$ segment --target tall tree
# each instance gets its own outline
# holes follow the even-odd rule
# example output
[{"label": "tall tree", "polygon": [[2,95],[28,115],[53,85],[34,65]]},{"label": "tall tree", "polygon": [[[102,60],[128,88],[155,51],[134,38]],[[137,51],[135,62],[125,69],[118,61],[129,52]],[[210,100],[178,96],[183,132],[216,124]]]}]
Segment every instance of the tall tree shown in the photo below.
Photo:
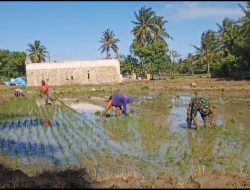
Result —
[{"label": "tall tree", "polygon": [[155,16],[153,22],[154,22],[153,37],[153,42],[160,42],[165,40],[165,38],[171,38],[169,34],[166,31],[165,25],[167,22],[164,18],[164,17],[159,16]]},{"label": "tall tree", "polygon": [[203,64],[207,67],[207,74],[210,78],[211,76],[210,67],[213,61],[218,61],[219,58],[218,53],[219,49],[218,42],[217,40],[214,32],[210,30],[207,31],[202,33],[201,42],[201,47],[193,46],[196,50],[196,55],[200,62]]},{"label": "tall tree", "polygon": [[189,53],[186,59],[187,64],[190,66],[191,70],[191,75],[195,74],[194,73],[194,67],[195,61],[192,54],[190,53]]},{"label": "tall tree", "polygon": [[135,11],[134,13],[136,20],[137,21],[132,21],[133,24],[135,24],[135,26],[132,30],[133,35],[135,36],[135,42],[139,44],[140,46],[145,47],[151,43],[154,37],[155,21],[155,12],[151,10],[153,9],[151,8],[146,8],[145,6],[140,9],[138,15]]},{"label": "tall tree", "polygon": [[139,73],[139,67],[138,60],[130,55],[129,54],[126,58],[121,61],[121,72],[124,74],[130,74],[130,75],[134,74],[138,75]]},{"label": "tall tree", "polygon": [[147,72],[149,74],[151,74],[151,79],[153,79],[153,74],[159,72],[162,67],[161,65],[166,63],[169,59],[168,58],[167,52],[168,48],[164,40],[163,42],[159,42],[151,44],[146,47],[142,47],[139,45],[135,43],[133,49],[134,47],[134,52],[136,56],[138,56],[143,64],[143,70]]},{"label": "tall tree", "polygon": [[25,74],[25,59],[26,55],[25,52],[14,52],[7,50],[0,50],[0,76],[9,77],[15,77],[24,76]]},{"label": "tall tree", "polygon": [[250,70],[250,1],[247,1],[247,3],[246,10],[243,6],[239,5],[241,8],[244,14],[245,15],[241,18],[239,20],[242,25],[242,33],[243,35],[245,40],[244,41],[242,49],[243,56],[243,60],[240,62],[242,63],[241,66],[243,70]]},{"label": "tall tree", "polygon": [[140,8],[138,13],[134,12],[135,18],[136,20],[131,22],[135,25],[131,31],[135,37],[133,42],[131,46],[131,51],[134,55],[134,56],[138,57],[141,68],[141,72],[144,76],[144,71],[150,74],[160,71],[160,68],[167,68],[166,66],[162,67],[161,64],[166,64],[167,61],[169,61],[167,53],[168,49],[167,42],[166,44],[165,38],[170,38],[169,34],[166,31],[165,25],[167,22],[163,17],[157,16],[155,12],[151,8],[147,8],[144,6]]},{"label": "tall tree", "polygon": [[119,55],[119,49],[117,45],[117,44],[120,40],[117,38],[115,38],[115,35],[113,31],[109,29],[108,29],[102,33],[102,36],[100,41],[98,42],[102,43],[101,47],[99,48],[99,52],[101,49],[101,53],[104,53],[106,50],[106,58],[109,59],[111,58],[110,50],[114,50],[113,51],[116,55],[118,59]]},{"label": "tall tree", "polygon": [[42,45],[41,44],[39,40],[35,40],[34,43],[35,44],[28,44],[28,48],[27,51],[28,51],[31,58],[32,62],[38,63],[42,62],[46,62],[45,61],[49,54],[49,52],[48,52],[46,47]]},{"label": "tall tree", "polygon": [[216,24],[219,28],[218,32],[217,33],[219,34],[218,39],[220,43],[221,47],[221,58],[225,74],[234,70],[236,70],[239,65],[237,65],[238,60],[237,59],[239,58],[240,54],[239,44],[243,42],[242,34],[240,26],[235,23],[238,23],[229,18],[225,18],[222,23],[222,25]]}]

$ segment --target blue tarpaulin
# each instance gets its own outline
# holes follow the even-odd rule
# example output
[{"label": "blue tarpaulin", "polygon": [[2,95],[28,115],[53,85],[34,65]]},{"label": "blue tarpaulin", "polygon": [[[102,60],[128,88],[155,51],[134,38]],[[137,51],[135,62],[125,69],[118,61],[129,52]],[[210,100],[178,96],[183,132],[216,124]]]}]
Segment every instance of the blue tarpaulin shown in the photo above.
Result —
[{"label": "blue tarpaulin", "polygon": [[7,81],[3,83],[7,86],[27,86],[27,85],[26,81],[22,78],[21,77],[17,77],[17,78],[13,80],[13,78],[11,81]]},{"label": "blue tarpaulin", "polygon": [[15,79],[14,83],[19,86],[25,86],[28,84],[26,82],[23,78],[19,77]]}]

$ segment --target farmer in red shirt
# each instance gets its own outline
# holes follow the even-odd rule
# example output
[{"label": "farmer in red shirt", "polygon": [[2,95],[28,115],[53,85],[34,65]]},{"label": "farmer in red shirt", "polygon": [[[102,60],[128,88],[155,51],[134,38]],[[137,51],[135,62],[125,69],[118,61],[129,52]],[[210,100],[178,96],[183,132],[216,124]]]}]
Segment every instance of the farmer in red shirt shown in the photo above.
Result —
[{"label": "farmer in red shirt", "polygon": [[51,97],[49,92],[49,88],[48,83],[47,85],[43,79],[42,82],[41,80],[42,85],[40,89],[40,90],[44,97],[45,101],[45,105],[50,105],[52,104],[48,102],[49,99],[52,103],[53,101]]}]

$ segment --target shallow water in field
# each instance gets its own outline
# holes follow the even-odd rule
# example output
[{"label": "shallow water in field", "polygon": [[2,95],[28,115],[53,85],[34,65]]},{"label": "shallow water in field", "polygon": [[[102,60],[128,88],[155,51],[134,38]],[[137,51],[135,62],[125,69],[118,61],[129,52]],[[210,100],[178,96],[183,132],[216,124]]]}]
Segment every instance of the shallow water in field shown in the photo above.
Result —
[{"label": "shallow water in field", "polygon": [[[33,117],[5,121],[0,123],[0,148],[1,162],[7,161],[12,167],[17,166],[23,170],[28,172],[30,167],[35,166],[33,170],[40,172],[49,166],[55,166],[61,168],[84,165],[86,159],[92,163],[97,170],[98,175],[103,176],[112,174],[127,173],[136,173],[143,176],[156,177],[165,173],[171,173],[177,175],[189,175],[197,171],[197,166],[201,166],[221,171],[238,170],[227,163],[241,163],[247,172],[249,167],[250,159],[249,142],[247,137],[242,137],[240,133],[233,131],[236,130],[243,131],[244,135],[249,135],[249,129],[250,101],[241,99],[227,100],[220,96],[215,96],[210,99],[216,107],[215,110],[215,121],[217,125],[216,129],[206,129],[202,127],[200,132],[193,130],[188,130],[186,123],[186,111],[191,95],[187,93],[179,93],[174,95],[156,95],[152,94],[142,97],[132,105],[129,104],[130,116],[117,118],[113,117],[102,119],[91,112],[85,111],[78,113],[65,106],[58,107],[50,120],[43,120]],[[233,124],[235,129],[229,130],[223,128]],[[198,113],[198,120],[202,125],[202,121]],[[46,114],[46,109],[42,111]],[[227,135],[227,130],[231,133]],[[135,110],[134,114],[131,110]]]}]

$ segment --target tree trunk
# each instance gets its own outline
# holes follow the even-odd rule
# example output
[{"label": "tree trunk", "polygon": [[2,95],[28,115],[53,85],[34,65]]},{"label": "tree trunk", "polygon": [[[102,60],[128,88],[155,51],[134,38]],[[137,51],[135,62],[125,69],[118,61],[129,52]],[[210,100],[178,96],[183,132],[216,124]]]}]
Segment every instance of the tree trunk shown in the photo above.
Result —
[{"label": "tree trunk", "polygon": [[209,78],[211,78],[210,67],[210,63],[208,63],[207,66],[207,74]]}]

